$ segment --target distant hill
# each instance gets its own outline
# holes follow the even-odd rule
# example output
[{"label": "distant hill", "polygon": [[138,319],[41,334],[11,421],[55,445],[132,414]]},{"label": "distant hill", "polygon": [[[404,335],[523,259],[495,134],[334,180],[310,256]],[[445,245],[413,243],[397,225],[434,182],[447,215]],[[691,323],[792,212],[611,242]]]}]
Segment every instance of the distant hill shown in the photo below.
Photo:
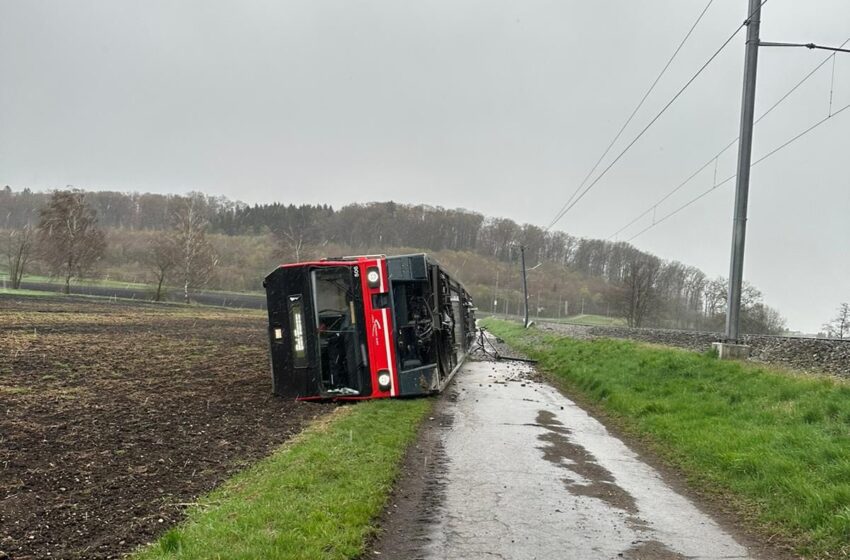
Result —
[{"label": "distant hill", "polygon": [[[327,205],[248,204],[192,192],[208,223],[208,233],[219,257],[219,265],[209,287],[227,290],[258,290],[262,277],[279,262],[344,254],[424,251],[433,253],[466,284],[482,310],[517,313],[521,310],[519,248],[525,246],[527,267],[536,267],[528,276],[531,314],[552,317],[578,313],[622,317],[630,324],[705,329],[722,327],[726,293],[724,279],[710,279],[700,269],[675,261],[664,261],[625,242],[579,238],[560,231],[547,231],[530,224],[518,224],[511,219],[486,217],[470,210],[381,202],[350,204],[337,209]],[[85,194],[87,202],[97,211],[99,223],[108,233],[108,250],[100,268],[101,276],[130,281],[147,281],[151,274],[144,264],[155,232],[170,229],[174,209],[183,196],[91,190]],[[39,212],[51,193],[0,189],[0,229],[10,230],[38,222]],[[776,311],[763,304],[760,292],[750,285],[745,291],[743,330],[754,333],[782,331],[785,323]],[[36,262],[32,271],[45,273],[43,266]]]}]

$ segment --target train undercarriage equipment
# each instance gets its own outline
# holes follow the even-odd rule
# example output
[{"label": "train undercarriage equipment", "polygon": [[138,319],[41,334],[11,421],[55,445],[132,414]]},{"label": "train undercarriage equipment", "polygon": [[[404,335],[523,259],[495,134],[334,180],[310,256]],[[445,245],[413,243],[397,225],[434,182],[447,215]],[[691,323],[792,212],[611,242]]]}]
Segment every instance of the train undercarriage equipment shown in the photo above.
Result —
[{"label": "train undercarriage equipment", "polygon": [[383,255],[334,258],[317,261],[282,265],[264,279],[268,306],[270,348],[273,390],[276,395],[303,400],[348,400],[425,395],[440,392],[459,368],[475,339],[474,305],[468,292],[426,253],[388,257]]}]

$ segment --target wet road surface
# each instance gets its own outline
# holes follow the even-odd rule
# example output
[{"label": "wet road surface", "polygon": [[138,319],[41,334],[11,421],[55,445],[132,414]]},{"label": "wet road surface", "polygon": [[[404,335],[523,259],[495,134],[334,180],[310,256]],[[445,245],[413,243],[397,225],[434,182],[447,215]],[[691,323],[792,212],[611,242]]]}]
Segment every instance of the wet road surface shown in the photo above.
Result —
[{"label": "wet road surface", "polygon": [[457,397],[445,403],[443,415],[452,419],[450,428],[439,431],[444,460],[434,476],[438,477],[441,497],[422,536],[417,558],[438,559],[653,559],[752,559],[750,552],[696,506],[665,483],[660,474],[641,459],[594,418],[550,386],[528,379],[529,366],[510,362],[468,361],[457,378],[452,392]]}]

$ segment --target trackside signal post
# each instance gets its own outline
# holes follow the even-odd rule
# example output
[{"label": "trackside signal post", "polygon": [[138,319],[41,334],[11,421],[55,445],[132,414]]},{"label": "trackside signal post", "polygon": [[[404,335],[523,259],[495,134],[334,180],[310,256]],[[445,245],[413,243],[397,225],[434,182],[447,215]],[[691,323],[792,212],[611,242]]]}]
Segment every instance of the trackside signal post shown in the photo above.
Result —
[{"label": "trackside signal post", "polygon": [[528,296],[525,257],[525,245],[520,245],[521,255],[522,276],[523,298],[524,320],[524,327],[528,329],[529,323]]}]

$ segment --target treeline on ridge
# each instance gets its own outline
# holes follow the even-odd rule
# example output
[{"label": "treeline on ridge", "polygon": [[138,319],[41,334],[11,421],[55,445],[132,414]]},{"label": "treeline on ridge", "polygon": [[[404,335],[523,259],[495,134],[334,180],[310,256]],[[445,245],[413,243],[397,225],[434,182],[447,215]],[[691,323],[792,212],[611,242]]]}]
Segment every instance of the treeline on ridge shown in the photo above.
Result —
[{"label": "treeline on ridge", "polygon": [[[700,269],[675,261],[664,261],[629,244],[577,237],[504,218],[490,218],[467,210],[383,202],[351,204],[335,209],[328,205],[248,204],[194,192],[185,196],[105,191],[85,191],[85,201],[96,214],[99,226],[106,231],[107,247],[100,266],[101,275],[123,280],[156,281],[150,262],[158,232],[171,230],[188,199],[202,220],[204,231],[217,256],[206,287],[236,290],[256,290],[263,275],[279,262],[345,254],[425,250],[433,253],[463,280],[483,311],[519,313],[521,303],[518,267],[519,246],[525,246],[527,267],[540,266],[528,274],[531,315],[554,317],[584,313],[623,317],[630,325],[715,330],[723,327],[727,283],[721,278],[710,279]],[[0,188],[0,230],[10,232],[39,222],[41,209],[46,207],[52,193]],[[780,333],[786,325],[777,311],[764,304],[760,293],[752,286],[746,286],[743,305],[742,331],[753,333]],[[50,273],[38,262],[32,265],[35,272]]]}]

